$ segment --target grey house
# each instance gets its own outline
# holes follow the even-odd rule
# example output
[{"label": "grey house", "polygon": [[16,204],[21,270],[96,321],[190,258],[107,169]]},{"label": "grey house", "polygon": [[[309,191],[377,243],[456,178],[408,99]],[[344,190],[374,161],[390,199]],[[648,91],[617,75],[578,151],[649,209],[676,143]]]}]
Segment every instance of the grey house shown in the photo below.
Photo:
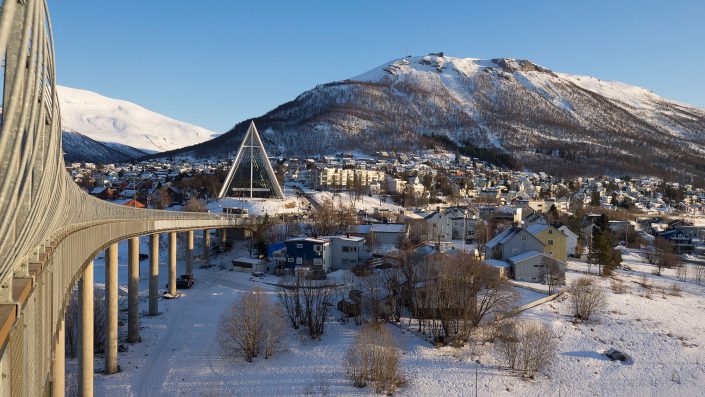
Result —
[{"label": "grey house", "polygon": [[361,264],[366,262],[371,256],[370,252],[367,248],[364,237],[347,235],[340,236],[330,236],[324,238],[330,240],[331,262],[331,270],[350,269]]},{"label": "grey house", "polygon": [[542,253],[544,249],[544,244],[527,230],[516,227],[510,227],[499,234],[485,244],[485,258],[490,259],[495,259],[505,261],[510,257],[529,251],[534,250]]},{"label": "grey house", "polygon": [[542,251],[531,250],[521,254],[508,258],[507,262],[512,265],[513,278],[519,281],[544,282],[549,272],[551,271],[550,266],[557,266],[558,277],[563,280],[565,276],[565,262],[559,261],[549,256],[545,255]]}]

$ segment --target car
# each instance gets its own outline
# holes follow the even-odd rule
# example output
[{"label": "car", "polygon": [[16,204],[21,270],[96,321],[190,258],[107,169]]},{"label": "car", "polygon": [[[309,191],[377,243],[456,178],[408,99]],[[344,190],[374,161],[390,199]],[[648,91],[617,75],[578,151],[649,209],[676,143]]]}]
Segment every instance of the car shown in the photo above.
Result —
[{"label": "car", "polygon": [[192,275],[191,275],[186,274],[179,276],[176,281],[176,285],[177,289],[187,289],[192,287],[194,283],[194,279]]}]

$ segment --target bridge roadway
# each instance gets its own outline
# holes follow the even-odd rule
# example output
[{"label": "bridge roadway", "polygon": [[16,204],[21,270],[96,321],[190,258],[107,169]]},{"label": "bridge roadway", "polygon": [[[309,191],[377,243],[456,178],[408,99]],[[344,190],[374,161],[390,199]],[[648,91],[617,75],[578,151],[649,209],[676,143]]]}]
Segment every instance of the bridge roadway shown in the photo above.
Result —
[{"label": "bridge roadway", "polygon": [[194,231],[204,230],[204,255],[209,251],[209,229],[220,229],[222,238],[228,228],[249,226],[251,219],[208,214],[136,209],[111,204],[91,197],[78,187],[65,170],[61,141],[60,112],[55,85],[54,46],[46,0],[3,0],[0,17],[0,49],[5,54],[2,123],[0,134],[0,396],[64,395],[65,386],[65,312],[72,290],[79,284],[79,389],[82,396],[93,395],[93,260],[101,250],[106,250],[106,306],[108,317],[106,335],[106,373],[117,371],[117,241],[129,239],[128,265],[128,341],[138,341],[139,317],[137,289],[139,237],[150,235],[150,284],[149,314],[157,313],[158,233],[169,233],[169,292],[175,293],[177,233],[186,233],[186,267],[192,266]]}]

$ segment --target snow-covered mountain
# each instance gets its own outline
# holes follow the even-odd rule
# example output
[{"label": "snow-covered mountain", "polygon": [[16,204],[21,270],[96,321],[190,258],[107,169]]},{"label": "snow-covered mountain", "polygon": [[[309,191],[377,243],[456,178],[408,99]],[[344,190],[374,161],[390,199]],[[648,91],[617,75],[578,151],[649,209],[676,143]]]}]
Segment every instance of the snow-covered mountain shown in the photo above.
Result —
[{"label": "snow-covered mountain", "polygon": [[62,146],[64,153],[64,159],[68,162],[81,162],[110,163],[124,161],[145,156],[150,153],[128,146],[116,143],[101,143],[75,131],[66,129],[62,131]]},{"label": "snow-covered mountain", "polygon": [[218,134],[203,128],[164,116],[127,101],[109,98],[90,91],[58,86],[58,92],[61,110],[62,129],[77,132],[97,141],[108,144],[112,143],[125,145],[147,152],[158,152],[176,149],[206,141]]},{"label": "snow-covered mountain", "polygon": [[[604,81],[591,77],[557,73],[526,60],[504,59],[483,60],[432,55],[397,59],[351,79],[320,85],[255,120],[271,153],[303,155],[347,150],[376,151],[441,146],[496,158],[511,156],[527,169],[548,171],[561,175],[608,173],[613,174],[680,176],[685,180],[702,176],[705,169],[705,110],[662,98],[645,89],[618,82]],[[235,150],[250,120],[237,124],[231,131],[205,143],[170,153],[206,157],[226,157]]]}]

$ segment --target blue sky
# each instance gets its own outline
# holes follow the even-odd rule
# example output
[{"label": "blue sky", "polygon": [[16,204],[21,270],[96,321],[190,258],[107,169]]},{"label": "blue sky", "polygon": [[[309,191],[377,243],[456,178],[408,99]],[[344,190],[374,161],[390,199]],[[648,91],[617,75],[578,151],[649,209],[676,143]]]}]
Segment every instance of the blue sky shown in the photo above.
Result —
[{"label": "blue sky", "polygon": [[439,51],[458,57],[491,58],[502,57],[525,58],[562,73],[581,74],[643,86],[663,96],[705,108],[705,1],[411,1],[360,1],[170,0],[49,0],[57,58],[57,77],[59,84],[91,90],[109,96],[131,101],[160,113],[222,133],[241,120],[262,114],[320,83],[353,77],[408,52],[414,56]]}]

